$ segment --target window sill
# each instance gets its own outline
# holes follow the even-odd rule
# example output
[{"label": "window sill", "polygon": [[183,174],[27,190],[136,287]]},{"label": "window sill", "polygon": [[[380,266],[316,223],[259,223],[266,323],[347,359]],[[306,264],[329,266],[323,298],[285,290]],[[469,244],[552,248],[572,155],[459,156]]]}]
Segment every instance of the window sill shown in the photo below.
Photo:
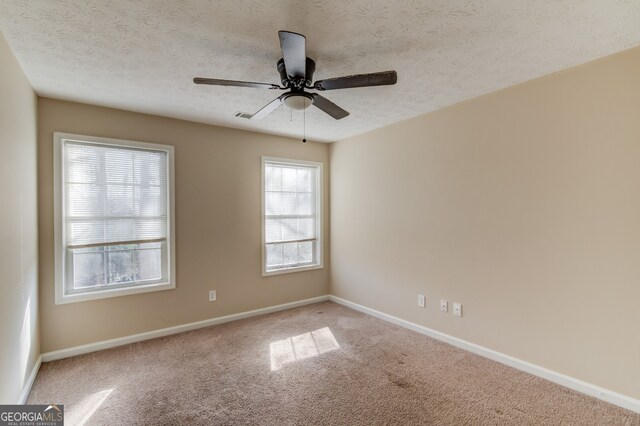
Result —
[{"label": "window sill", "polygon": [[308,266],[296,267],[281,269],[269,271],[264,271],[263,269],[262,275],[263,277],[277,275],[286,274],[290,273],[301,272],[313,270],[323,269],[323,263],[318,265],[312,265]]},{"label": "window sill", "polygon": [[163,282],[151,284],[143,285],[132,287],[108,289],[83,293],[63,295],[56,294],[56,305],[101,299],[123,296],[135,294],[159,291],[174,289],[176,284],[172,282]]}]

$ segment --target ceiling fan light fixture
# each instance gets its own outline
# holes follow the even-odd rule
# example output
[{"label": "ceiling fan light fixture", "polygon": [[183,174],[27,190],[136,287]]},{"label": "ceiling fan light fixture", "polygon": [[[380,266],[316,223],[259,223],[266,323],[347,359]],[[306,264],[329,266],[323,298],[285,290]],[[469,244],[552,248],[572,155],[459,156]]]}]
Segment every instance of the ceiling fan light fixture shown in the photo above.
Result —
[{"label": "ceiling fan light fixture", "polygon": [[294,110],[301,110],[306,109],[312,105],[313,101],[312,97],[305,93],[292,93],[284,98],[283,101],[284,105]]}]

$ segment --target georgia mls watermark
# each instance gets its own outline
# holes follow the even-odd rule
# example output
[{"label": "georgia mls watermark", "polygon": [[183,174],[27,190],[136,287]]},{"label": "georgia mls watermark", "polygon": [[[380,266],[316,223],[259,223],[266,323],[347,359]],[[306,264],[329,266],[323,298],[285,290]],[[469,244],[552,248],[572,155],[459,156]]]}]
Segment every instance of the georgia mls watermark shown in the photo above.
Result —
[{"label": "georgia mls watermark", "polygon": [[0,405],[0,426],[64,426],[64,405],[55,405]]}]

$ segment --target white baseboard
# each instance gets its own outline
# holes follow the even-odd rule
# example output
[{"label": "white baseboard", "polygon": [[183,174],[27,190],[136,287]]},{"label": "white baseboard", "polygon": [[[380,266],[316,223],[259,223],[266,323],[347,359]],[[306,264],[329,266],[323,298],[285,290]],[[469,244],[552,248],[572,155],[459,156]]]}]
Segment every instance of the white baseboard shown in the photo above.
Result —
[{"label": "white baseboard", "polygon": [[329,300],[375,317],[428,336],[509,366],[526,372],[577,391],[629,410],[640,413],[640,400],[609,390],[528,362],[446,334],[378,311],[336,296],[330,295]]},{"label": "white baseboard", "polygon": [[38,356],[34,366],[31,371],[31,372],[24,385],[17,404],[25,404],[31,391],[33,385],[42,362],[42,356]]},{"label": "white baseboard", "polygon": [[41,363],[83,354],[165,336],[193,330],[242,319],[289,309],[297,307],[329,300],[383,320],[434,338],[460,348],[564,386],[632,411],[640,413],[640,400],[609,390],[528,362],[411,322],[404,320],[333,295],[326,295],[317,297],[254,310],[137,334],[45,353],[39,357],[24,387],[19,403],[24,403],[27,399]]},{"label": "white baseboard", "polygon": [[45,353],[41,354],[42,362],[47,362],[79,355],[124,345],[193,330],[242,319],[271,313],[329,300],[329,296],[325,295],[317,297],[254,310],[205,320],[146,332],[123,337],[87,344]]}]

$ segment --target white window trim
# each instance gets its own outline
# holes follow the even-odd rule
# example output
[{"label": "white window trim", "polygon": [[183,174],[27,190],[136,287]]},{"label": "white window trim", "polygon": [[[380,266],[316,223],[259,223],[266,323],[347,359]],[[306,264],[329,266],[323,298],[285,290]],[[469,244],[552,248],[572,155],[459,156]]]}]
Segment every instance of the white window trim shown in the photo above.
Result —
[{"label": "white window trim", "polygon": [[[324,268],[324,262],[323,249],[324,245],[323,230],[324,213],[323,206],[323,192],[324,188],[323,171],[323,163],[310,161],[289,159],[283,158],[262,156],[261,179],[261,212],[262,242],[261,246],[262,262],[262,277],[291,273],[322,269]],[[306,165],[318,167],[316,187],[316,206],[318,219],[316,220],[317,250],[318,263],[310,266],[300,266],[270,271],[266,271],[266,248],[265,205],[265,166],[267,162],[275,162],[294,165]]]},{"label": "white window trim", "polygon": [[[74,134],[54,132],[54,233],[55,255],[55,301],[56,305],[142,293],[172,289],[176,288],[175,247],[175,201],[174,166],[174,146],[125,140]],[[167,251],[168,267],[167,276],[168,280],[145,285],[130,287],[99,290],[77,294],[64,294],[66,254],[64,237],[65,231],[63,218],[64,192],[62,187],[64,168],[62,152],[63,146],[62,140],[72,140],[132,148],[140,148],[166,152],[168,157],[167,174],[168,179],[167,214]]]}]

